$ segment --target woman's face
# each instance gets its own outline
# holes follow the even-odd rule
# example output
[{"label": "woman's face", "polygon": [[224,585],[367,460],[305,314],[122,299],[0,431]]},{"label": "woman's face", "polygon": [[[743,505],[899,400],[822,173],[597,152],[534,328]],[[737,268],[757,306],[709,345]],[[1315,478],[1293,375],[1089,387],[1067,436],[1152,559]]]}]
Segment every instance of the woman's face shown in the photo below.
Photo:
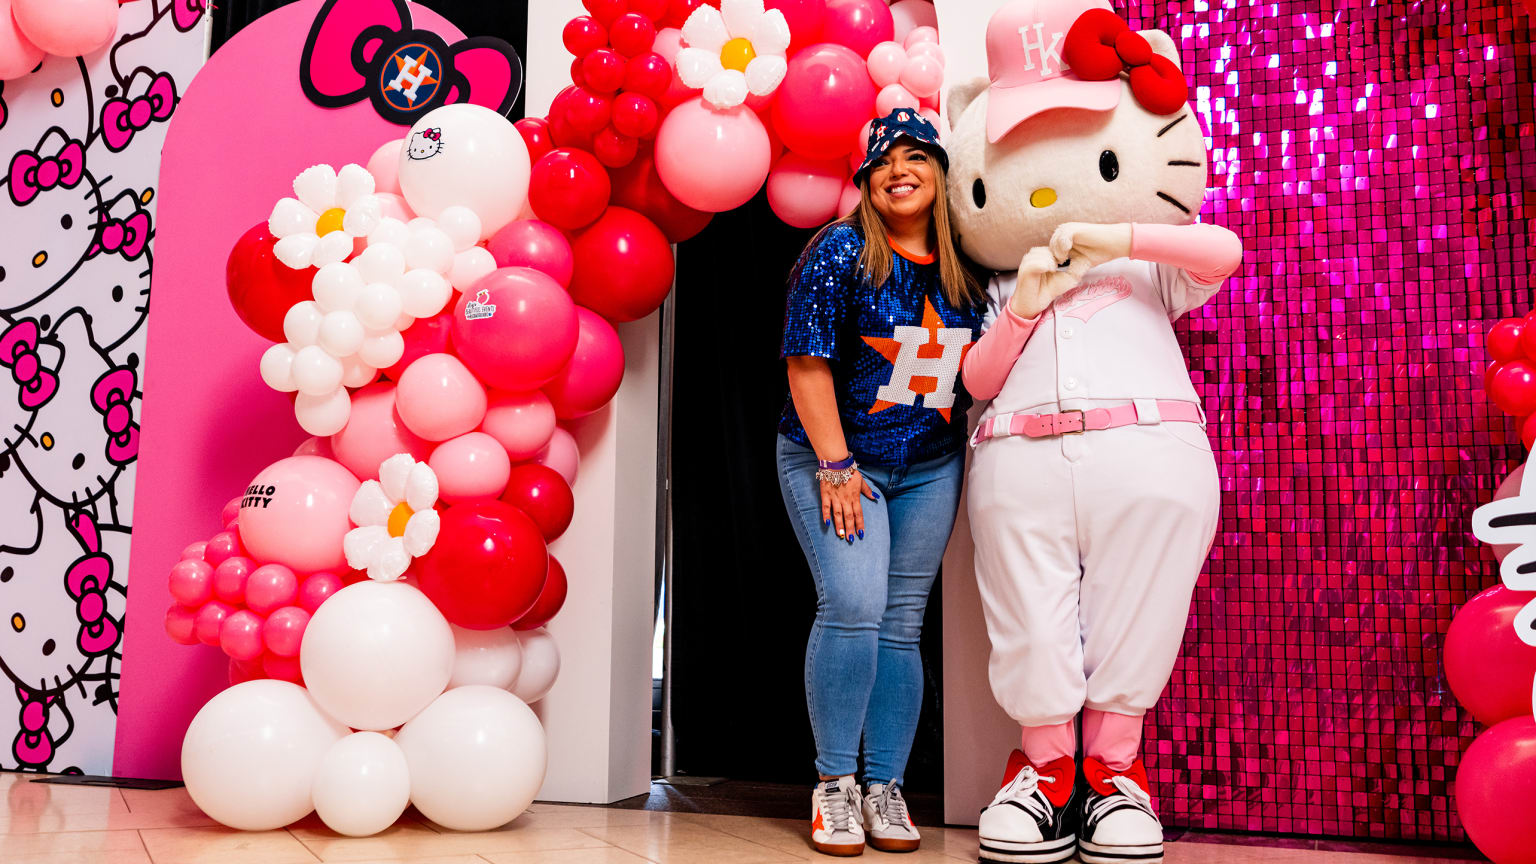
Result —
[{"label": "woman's face", "polygon": [[897,142],[872,167],[868,179],[871,201],[875,209],[887,222],[907,220],[915,216],[931,214],[937,187],[933,157],[920,147],[904,142]]}]

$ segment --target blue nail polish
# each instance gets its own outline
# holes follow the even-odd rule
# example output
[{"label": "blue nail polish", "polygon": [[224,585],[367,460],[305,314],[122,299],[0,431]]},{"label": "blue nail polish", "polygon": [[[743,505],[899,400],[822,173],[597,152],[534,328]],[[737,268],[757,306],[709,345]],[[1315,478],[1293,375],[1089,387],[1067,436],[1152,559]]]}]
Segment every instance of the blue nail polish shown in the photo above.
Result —
[{"label": "blue nail polish", "polygon": [[864,539],[864,531],[860,529],[857,533],[860,540]]},{"label": "blue nail polish", "polygon": [[871,492],[873,499],[878,501],[880,498],[878,491],[872,489]]},{"label": "blue nail polish", "polygon": [[830,517],[824,521],[824,528],[826,527],[830,527],[831,523]]}]

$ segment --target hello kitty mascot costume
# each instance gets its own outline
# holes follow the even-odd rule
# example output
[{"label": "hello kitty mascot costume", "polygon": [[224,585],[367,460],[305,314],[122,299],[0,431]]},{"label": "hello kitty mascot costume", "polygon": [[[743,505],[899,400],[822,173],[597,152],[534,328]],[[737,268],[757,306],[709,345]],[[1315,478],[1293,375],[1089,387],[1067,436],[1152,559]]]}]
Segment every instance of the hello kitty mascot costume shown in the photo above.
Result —
[{"label": "hello kitty mascot costume", "polygon": [[[963,363],[964,383],[977,400],[992,399],[974,434],[967,506],[976,548],[975,565],[991,643],[990,678],[996,699],[1023,728],[1023,746],[1009,760],[1002,789],[980,818],[981,860],[1049,864],[1079,855],[1088,864],[1161,861],[1162,837],[1139,752],[1143,717],[1168,682],[1181,642],[1194,586],[1213,540],[1219,508],[1218,476],[1201,409],[1171,322],[1206,302],[1241,262],[1241,243],[1228,229],[1194,222],[1204,197],[1207,165],[1204,141],[1171,38],[1157,31],[1135,33],[1101,0],[1014,0],[995,13],[986,30],[990,79],[956,87],[949,97],[952,221],[970,258],[993,271],[987,330]],[[1078,760],[1078,714],[1082,715],[1082,759]]]}]

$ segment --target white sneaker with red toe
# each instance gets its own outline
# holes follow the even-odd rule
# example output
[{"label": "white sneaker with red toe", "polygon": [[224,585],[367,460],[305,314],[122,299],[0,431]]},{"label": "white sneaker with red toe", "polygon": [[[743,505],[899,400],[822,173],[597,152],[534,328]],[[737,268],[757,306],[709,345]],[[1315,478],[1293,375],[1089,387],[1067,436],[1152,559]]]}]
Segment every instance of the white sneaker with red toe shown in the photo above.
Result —
[{"label": "white sneaker with red toe", "polygon": [[811,841],[816,851],[832,856],[847,857],[862,855],[865,843],[865,834],[862,822],[862,798],[857,784],[850,775],[821,782],[813,792],[811,824]]}]

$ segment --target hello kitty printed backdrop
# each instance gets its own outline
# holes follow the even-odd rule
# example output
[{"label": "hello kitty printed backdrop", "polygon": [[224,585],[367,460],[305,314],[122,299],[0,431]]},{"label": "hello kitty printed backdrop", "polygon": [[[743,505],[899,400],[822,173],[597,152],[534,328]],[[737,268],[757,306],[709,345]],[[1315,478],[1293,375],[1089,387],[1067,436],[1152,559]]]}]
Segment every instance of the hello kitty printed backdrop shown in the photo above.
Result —
[{"label": "hello kitty printed backdrop", "polygon": [[119,695],[129,547],[139,440],[138,420],[161,145],[180,95],[203,62],[207,21],[201,0],[135,0],[122,6],[118,34],[108,48],[82,58],[48,56],[36,72],[0,85],[0,233],[0,401],[0,672],[0,769],[110,774]]}]

